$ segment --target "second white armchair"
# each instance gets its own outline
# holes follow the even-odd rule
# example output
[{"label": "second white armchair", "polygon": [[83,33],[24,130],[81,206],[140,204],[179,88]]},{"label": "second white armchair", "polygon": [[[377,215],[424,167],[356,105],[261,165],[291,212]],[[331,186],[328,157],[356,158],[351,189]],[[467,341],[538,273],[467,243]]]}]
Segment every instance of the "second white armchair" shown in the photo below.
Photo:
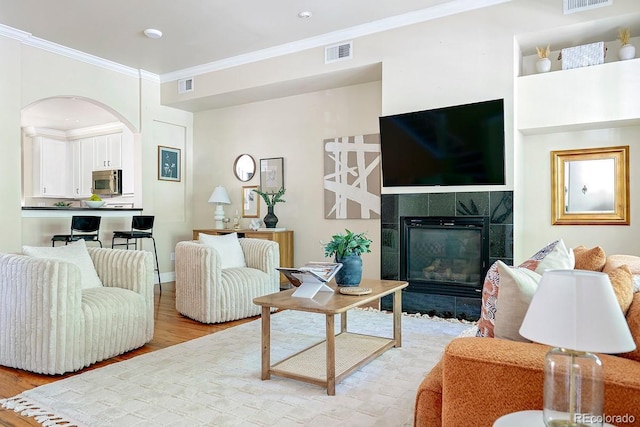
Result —
[{"label": "second white armchair", "polygon": [[219,323],[259,315],[262,309],[253,303],[253,298],[279,291],[279,253],[279,245],[275,242],[260,239],[240,238],[239,242],[245,259],[246,267],[222,268],[224,255],[212,247],[198,242],[189,241],[179,242],[176,246],[175,255],[176,287],[176,308],[178,312],[190,318],[203,323]]}]

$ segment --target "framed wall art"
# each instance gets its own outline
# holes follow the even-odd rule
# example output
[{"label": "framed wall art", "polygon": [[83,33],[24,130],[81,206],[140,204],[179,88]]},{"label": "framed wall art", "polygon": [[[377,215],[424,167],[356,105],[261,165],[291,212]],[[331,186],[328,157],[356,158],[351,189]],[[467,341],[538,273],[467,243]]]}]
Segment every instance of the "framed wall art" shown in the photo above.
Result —
[{"label": "framed wall art", "polygon": [[283,169],[284,159],[281,157],[275,158],[260,159],[260,190],[265,193],[270,194],[277,193],[280,189],[284,188],[284,173]]},{"label": "framed wall art", "polygon": [[178,182],[181,181],[181,150],[177,148],[158,146],[158,180],[174,181]]},{"label": "framed wall art", "polygon": [[367,135],[344,136],[324,140],[324,213],[326,219],[380,219],[381,202],[380,141],[380,134],[369,134]]},{"label": "framed wall art", "polygon": [[259,218],[259,205],[260,207],[259,198],[260,196],[252,190],[259,188],[257,186],[242,186],[242,201],[243,199],[242,216],[244,218]]}]

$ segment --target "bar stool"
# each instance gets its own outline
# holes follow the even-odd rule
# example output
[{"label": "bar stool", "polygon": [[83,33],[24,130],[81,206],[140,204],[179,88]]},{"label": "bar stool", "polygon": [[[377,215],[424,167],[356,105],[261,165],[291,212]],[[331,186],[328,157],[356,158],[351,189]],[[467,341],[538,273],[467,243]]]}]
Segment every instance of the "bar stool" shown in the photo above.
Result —
[{"label": "bar stool", "polygon": [[[156,245],[153,235],[154,216],[146,215],[132,216],[131,231],[114,231],[112,239],[112,248],[119,246],[126,246],[127,250],[131,244],[136,250],[137,248],[138,239],[150,238],[153,243],[156,266],[155,270],[158,276],[158,284],[161,291],[161,283]],[[123,243],[115,243],[115,239],[123,239],[127,241]]]},{"label": "bar stool", "polygon": [[103,246],[101,241],[99,239],[99,232],[101,217],[99,216],[72,216],[70,234],[58,235],[54,235],[51,240],[54,247],[56,242],[65,242],[66,245],[71,242],[83,239],[87,242],[91,241],[95,241],[99,243],[101,248]]}]

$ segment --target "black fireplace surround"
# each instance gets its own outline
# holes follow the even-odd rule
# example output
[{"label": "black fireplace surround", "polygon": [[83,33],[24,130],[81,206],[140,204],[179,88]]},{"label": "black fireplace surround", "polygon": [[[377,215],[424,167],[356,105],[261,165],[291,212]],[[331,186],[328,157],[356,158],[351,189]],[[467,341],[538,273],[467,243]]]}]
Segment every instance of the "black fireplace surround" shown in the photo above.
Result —
[{"label": "black fireplace surround", "polygon": [[[480,314],[481,290],[487,268],[498,259],[509,265],[513,264],[513,191],[478,191],[472,192],[389,194],[383,194],[381,198],[381,279],[405,280],[411,283],[402,292],[402,311],[410,313],[417,313],[471,320],[477,320]],[[449,242],[436,231],[435,244],[421,243],[421,238],[410,236],[415,230],[402,231],[407,218],[433,219],[439,225],[442,218],[455,219],[456,226],[444,225],[446,230],[455,231]],[[466,232],[460,237],[455,236],[458,227],[477,234],[475,226],[466,229],[466,218],[473,222],[480,218],[483,224],[482,246],[479,250],[474,244],[468,243],[469,237]],[[409,239],[409,246],[413,245],[419,255],[414,261],[401,260],[404,241]],[[472,254],[470,266],[462,267],[463,262],[455,258],[456,253]],[[381,299],[381,309],[392,310],[392,298],[388,296]],[[462,240],[465,244],[455,249],[456,240]],[[435,255],[439,250],[444,255],[438,259]],[[480,269],[480,278],[478,279],[477,269]]]}]

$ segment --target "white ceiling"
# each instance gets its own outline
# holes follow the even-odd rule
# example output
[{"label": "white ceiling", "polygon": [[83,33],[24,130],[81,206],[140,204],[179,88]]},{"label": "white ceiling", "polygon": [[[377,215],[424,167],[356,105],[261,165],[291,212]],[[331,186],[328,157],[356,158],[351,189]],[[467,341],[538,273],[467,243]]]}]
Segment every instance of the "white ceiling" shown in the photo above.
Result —
[{"label": "white ceiling", "polygon": [[[83,0],[2,0],[0,11],[0,24],[30,33],[34,37],[55,43],[127,66],[160,75],[296,42],[364,25],[375,25],[394,16],[396,20],[402,16],[430,9],[453,12],[487,4],[484,0],[238,0],[111,0],[107,1]],[[155,40],[147,38],[142,32],[146,27],[162,30],[163,37]],[[311,11],[312,18],[302,19],[297,16],[300,11]]]},{"label": "white ceiling", "polygon": [[[211,0],[114,0],[107,1],[82,0],[2,0],[0,11],[0,30],[20,30],[37,45],[52,43],[119,64],[162,76],[191,68],[274,49],[295,50],[315,39],[323,41],[409,24],[509,0],[241,0],[233,1]],[[25,108],[22,117],[22,125],[65,130],[92,126],[117,121],[115,116],[85,101],[72,98],[54,98]],[[162,39],[149,39],[142,33],[147,27],[163,31]],[[297,14],[303,11],[311,11],[312,18],[300,19]]]}]

